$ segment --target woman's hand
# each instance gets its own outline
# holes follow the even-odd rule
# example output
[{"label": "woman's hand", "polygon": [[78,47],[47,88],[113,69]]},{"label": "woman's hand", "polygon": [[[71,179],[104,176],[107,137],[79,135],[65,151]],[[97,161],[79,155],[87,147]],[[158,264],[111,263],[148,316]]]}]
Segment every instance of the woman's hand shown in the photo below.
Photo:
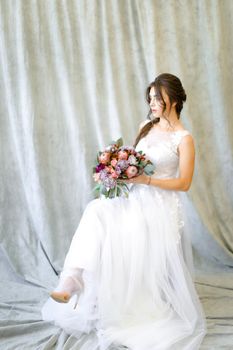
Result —
[{"label": "woman's hand", "polygon": [[144,184],[148,184],[150,177],[151,176],[149,176],[144,173],[141,173],[143,174],[127,179],[119,180],[127,184],[128,183]]}]

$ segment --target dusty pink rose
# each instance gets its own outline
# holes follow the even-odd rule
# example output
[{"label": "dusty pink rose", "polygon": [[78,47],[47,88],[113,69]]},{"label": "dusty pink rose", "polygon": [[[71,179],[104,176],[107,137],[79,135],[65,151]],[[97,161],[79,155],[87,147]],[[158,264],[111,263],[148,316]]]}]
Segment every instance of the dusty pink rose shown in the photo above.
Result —
[{"label": "dusty pink rose", "polygon": [[111,174],[112,178],[116,179],[116,177],[117,179],[119,175],[118,175],[116,171],[113,171]]},{"label": "dusty pink rose", "polygon": [[115,167],[117,163],[117,159],[116,158],[112,159],[111,164],[111,165]]},{"label": "dusty pink rose", "polygon": [[119,151],[118,154],[118,159],[121,160],[127,160],[128,156],[128,153],[125,151]]},{"label": "dusty pink rose", "polygon": [[100,154],[99,158],[99,162],[103,164],[107,164],[109,162],[110,158],[110,153],[108,152],[102,152],[104,153]]},{"label": "dusty pink rose", "polygon": [[138,171],[137,167],[133,166],[129,166],[126,171],[126,174],[128,178],[131,178],[137,175]]}]

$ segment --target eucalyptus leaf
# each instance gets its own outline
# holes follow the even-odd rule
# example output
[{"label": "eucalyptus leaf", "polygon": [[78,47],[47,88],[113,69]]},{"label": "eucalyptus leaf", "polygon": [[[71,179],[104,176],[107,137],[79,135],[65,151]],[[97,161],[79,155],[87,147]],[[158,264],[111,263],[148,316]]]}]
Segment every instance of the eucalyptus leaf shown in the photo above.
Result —
[{"label": "eucalyptus leaf", "polygon": [[100,185],[100,193],[104,195],[108,193],[108,191],[104,185]]},{"label": "eucalyptus leaf", "polygon": [[155,170],[155,166],[152,164],[147,164],[144,168],[144,172],[149,171],[150,172]]},{"label": "eucalyptus leaf", "polygon": [[120,138],[116,141],[117,146],[120,147],[123,145],[123,138],[122,137]]},{"label": "eucalyptus leaf", "polygon": [[117,188],[117,190],[116,195],[119,196],[120,196],[121,192],[122,192],[120,186],[115,187]]},{"label": "eucalyptus leaf", "polygon": [[100,190],[101,186],[101,184],[97,184],[94,188],[96,190]]}]

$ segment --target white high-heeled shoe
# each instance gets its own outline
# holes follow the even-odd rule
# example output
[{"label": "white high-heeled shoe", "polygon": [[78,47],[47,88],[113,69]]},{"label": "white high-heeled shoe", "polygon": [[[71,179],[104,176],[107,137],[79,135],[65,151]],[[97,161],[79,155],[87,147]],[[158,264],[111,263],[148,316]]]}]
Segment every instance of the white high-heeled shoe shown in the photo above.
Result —
[{"label": "white high-heeled shoe", "polygon": [[[64,279],[64,281],[61,281],[56,289],[50,293],[50,297],[56,301],[56,302],[63,303],[68,303],[72,296],[76,294],[78,300],[78,298],[81,293],[83,289],[83,284],[82,280],[77,278],[73,276],[69,276]],[[77,300],[76,303],[75,308],[77,304]]]}]

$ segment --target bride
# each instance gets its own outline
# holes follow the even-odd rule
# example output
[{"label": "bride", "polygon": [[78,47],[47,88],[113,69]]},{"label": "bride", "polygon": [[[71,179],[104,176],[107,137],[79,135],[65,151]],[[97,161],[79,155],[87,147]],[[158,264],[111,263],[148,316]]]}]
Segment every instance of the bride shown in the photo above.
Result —
[{"label": "bride", "polygon": [[[78,337],[84,333],[96,332],[96,349],[105,350],[112,344],[134,350],[156,350],[169,349],[186,350],[199,349],[206,332],[205,316],[184,257],[184,251],[182,247],[182,234],[185,224],[182,214],[180,191],[188,191],[191,185],[194,170],[195,152],[193,136],[183,126],[180,120],[180,114],[187,96],[178,77],[165,73],[160,75],[147,87],[146,96],[150,109],[147,121],[142,122],[135,144],[136,150],[142,150],[155,165],[155,173],[151,176],[143,174],[126,181],[132,184],[128,198],[118,197],[111,199],[101,198],[93,200],[87,205],[71,243],[57,287],[50,295],[42,310],[43,319],[53,321],[68,333]],[[93,350],[93,345],[88,346],[84,349]]]}]

